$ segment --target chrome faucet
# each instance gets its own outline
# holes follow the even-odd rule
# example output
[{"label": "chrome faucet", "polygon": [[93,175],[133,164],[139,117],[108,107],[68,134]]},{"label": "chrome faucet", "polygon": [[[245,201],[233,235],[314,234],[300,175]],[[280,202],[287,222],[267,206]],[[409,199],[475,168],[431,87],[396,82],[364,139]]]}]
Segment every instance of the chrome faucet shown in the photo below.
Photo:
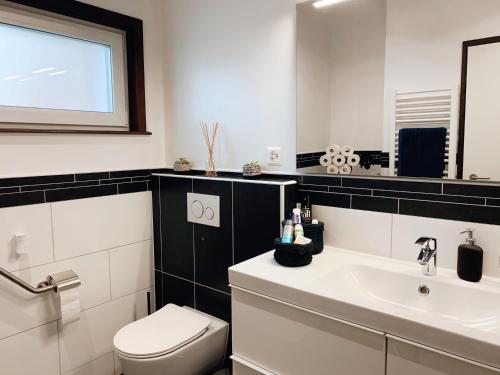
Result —
[{"label": "chrome faucet", "polygon": [[429,276],[435,276],[437,273],[437,240],[433,238],[421,237],[414,243],[421,246],[421,250],[419,255],[417,259],[418,263],[422,266],[422,274]]}]

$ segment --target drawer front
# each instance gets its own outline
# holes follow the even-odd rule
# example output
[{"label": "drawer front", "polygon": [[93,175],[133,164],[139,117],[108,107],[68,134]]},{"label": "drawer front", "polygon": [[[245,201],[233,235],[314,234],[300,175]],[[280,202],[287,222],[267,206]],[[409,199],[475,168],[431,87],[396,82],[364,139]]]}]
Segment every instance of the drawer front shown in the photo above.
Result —
[{"label": "drawer front", "polygon": [[253,364],[234,355],[232,355],[231,358],[233,362],[233,375],[275,375]]},{"label": "drawer front", "polygon": [[443,352],[401,339],[388,336],[387,361],[387,375],[491,375],[500,375],[500,369],[495,369],[491,367],[470,361],[464,358],[458,357],[448,353]]},{"label": "drawer front", "polygon": [[273,374],[300,375],[307,374],[324,375],[385,375],[385,334],[329,318],[316,313],[233,287],[232,293],[233,349],[234,355],[258,366]]}]

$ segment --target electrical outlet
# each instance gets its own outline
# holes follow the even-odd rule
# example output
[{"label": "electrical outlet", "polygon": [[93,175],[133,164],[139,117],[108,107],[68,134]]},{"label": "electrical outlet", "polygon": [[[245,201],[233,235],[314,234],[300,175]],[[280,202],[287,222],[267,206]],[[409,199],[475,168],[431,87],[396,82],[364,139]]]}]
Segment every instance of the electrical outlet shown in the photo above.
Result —
[{"label": "electrical outlet", "polygon": [[267,152],[267,164],[271,166],[281,166],[282,164],[282,156],[281,147],[268,147]]}]

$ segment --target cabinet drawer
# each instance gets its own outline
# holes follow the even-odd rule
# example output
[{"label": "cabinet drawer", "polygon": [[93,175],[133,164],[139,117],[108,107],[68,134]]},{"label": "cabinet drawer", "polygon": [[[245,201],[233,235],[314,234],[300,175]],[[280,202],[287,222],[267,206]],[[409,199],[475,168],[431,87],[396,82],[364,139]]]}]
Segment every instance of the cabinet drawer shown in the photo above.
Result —
[{"label": "cabinet drawer", "polygon": [[387,359],[387,375],[399,375],[403,374],[408,375],[500,375],[500,370],[447,353],[399,338],[388,336]]},{"label": "cabinet drawer", "polygon": [[234,355],[231,356],[233,367],[233,375],[275,375],[263,369],[253,364]]},{"label": "cabinet drawer", "polygon": [[306,374],[325,375],[385,375],[385,337],[383,333],[337,320],[317,313],[234,287],[232,288],[233,354],[248,361],[273,374],[300,375]]}]

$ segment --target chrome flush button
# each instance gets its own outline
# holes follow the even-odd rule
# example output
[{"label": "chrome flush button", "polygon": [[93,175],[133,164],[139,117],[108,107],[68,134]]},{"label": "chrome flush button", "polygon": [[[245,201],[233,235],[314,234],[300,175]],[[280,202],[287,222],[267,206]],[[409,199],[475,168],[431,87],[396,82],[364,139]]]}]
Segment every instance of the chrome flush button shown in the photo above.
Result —
[{"label": "chrome flush button", "polygon": [[196,200],[192,202],[191,206],[191,210],[193,214],[196,218],[200,218],[203,216],[204,212],[204,207],[202,203],[198,200]]},{"label": "chrome flush button", "polygon": [[204,212],[205,216],[208,220],[212,220],[214,217],[214,211],[211,207],[207,207]]}]

